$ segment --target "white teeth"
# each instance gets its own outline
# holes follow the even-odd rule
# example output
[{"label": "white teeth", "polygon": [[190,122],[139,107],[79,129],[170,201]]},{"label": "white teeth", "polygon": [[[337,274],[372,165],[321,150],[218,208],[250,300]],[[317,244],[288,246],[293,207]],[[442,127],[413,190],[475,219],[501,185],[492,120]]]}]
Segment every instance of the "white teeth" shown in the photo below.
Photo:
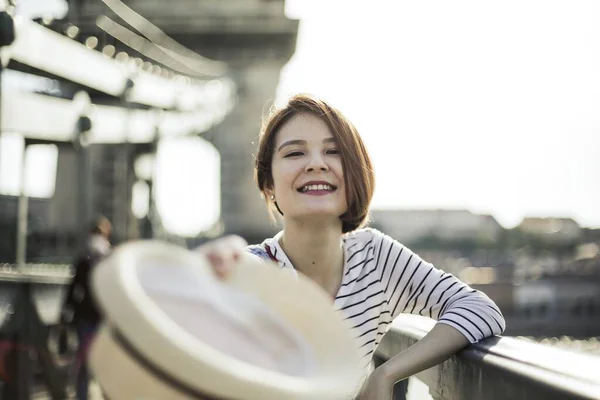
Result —
[{"label": "white teeth", "polygon": [[332,191],[333,189],[333,187],[327,184],[319,184],[317,185],[307,185],[303,187],[302,187],[301,191],[304,192],[311,190],[309,191],[318,191],[325,190]]}]

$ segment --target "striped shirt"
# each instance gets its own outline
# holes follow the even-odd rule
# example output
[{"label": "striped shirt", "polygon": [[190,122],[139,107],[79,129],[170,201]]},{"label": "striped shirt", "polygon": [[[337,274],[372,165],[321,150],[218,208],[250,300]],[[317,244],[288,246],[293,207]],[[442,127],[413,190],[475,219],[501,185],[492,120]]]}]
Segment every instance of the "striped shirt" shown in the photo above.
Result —
[{"label": "striped shirt", "polygon": [[[351,232],[343,236],[343,245],[345,261],[342,282],[334,302],[334,308],[340,311],[351,326],[366,367],[370,364],[375,350],[395,317],[402,313],[408,313],[430,317],[441,323],[449,325],[461,332],[472,343],[502,333],[505,327],[505,321],[497,305],[483,293],[473,289],[452,275],[435,268],[403,245],[375,229],[367,228]],[[262,244],[248,246],[247,250],[261,258],[276,260],[281,268],[292,274],[297,272],[279,244],[283,231],[274,237],[266,240]]]}]

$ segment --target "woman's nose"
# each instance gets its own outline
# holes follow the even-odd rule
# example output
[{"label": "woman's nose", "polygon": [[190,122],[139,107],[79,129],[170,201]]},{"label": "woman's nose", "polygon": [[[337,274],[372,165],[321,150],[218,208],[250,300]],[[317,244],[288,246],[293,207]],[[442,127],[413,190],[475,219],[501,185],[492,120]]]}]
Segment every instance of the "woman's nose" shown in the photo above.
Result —
[{"label": "woman's nose", "polygon": [[309,159],[309,160],[306,166],[306,172],[310,172],[319,170],[320,171],[325,172],[329,170],[328,166],[323,158],[321,154],[313,154]]}]

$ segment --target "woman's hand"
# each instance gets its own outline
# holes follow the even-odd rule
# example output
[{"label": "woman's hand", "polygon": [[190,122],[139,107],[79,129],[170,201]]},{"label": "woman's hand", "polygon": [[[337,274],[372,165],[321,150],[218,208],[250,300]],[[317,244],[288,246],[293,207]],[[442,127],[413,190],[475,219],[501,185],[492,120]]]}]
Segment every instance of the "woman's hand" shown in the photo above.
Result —
[{"label": "woman's hand", "polygon": [[356,400],[390,400],[392,399],[394,383],[390,378],[385,375],[383,368],[379,367],[372,372],[363,385],[359,395]]},{"label": "woman's hand", "polygon": [[210,241],[194,249],[204,255],[209,261],[215,273],[219,279],[226,279],[231,272],[233,266],[239,261],[241,256],[245,250],[247,243],[241,236],[231,235]]}]

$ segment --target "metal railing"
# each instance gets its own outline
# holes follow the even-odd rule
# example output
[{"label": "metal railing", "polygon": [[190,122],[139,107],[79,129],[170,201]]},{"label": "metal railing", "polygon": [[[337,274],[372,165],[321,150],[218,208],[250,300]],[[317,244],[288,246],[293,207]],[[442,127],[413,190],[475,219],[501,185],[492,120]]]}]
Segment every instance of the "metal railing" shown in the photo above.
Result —
[{"label": "metal railing", "polygon": [[36,395],[39,389],[53,399],[66,399],[66,382],[68,366],[57,362],[56,357],[52,350],[53,327],[57,326],[66,289],[72,278],[71,265],[35,264],[0,264],[0,344],[4,352],[3,372],[0,377],[0,399],[28,400]]},{"label": "metal railing", "polygon": [[[431,397],[436,400],[457,399],[600,399],[600,356],[584,354],[508,337],[493,337],[467,347],[446,361],[397,384],[394,400],[405,398],[408,380],[417,379],[427,386]],[[27,264],[20,267],[0,263],[0,282],[4,294],[0,300],[0,340],[14,347],[15,363],[8,367],[19,375],[17,382],[0,382],[0,398],[28,399],[31,394],[35,364],[41,364],[45,383],[51,397],[57,399],[64,397],[65,377],[52,361],[52,357],[48,349],[48,328],[57,322],[64,290],[72,275],[70,265]],[[432,319],[409,315],[402,315],[395,320],[376,352],[376,363],[380,364],[411,346],[426,335],[436,323]],[[32,350],[36,355],[32,360]]]},{"label": "metal railing", "polygon": [[[445,362],[424,371],[409,379],[418,379],[429,387],[429,394],[435,400],[460,399],[600,399],[600,357],[578,353],[508,337],[492,337],[467,347]],[[380,364],[411,346],[427,334],[436,322],[426,317],[403,315],[396,319],[380,345],[376,353],[376,364]],[[408,381],[401,381],[395,391],[395,399],[404,399]]]}]

